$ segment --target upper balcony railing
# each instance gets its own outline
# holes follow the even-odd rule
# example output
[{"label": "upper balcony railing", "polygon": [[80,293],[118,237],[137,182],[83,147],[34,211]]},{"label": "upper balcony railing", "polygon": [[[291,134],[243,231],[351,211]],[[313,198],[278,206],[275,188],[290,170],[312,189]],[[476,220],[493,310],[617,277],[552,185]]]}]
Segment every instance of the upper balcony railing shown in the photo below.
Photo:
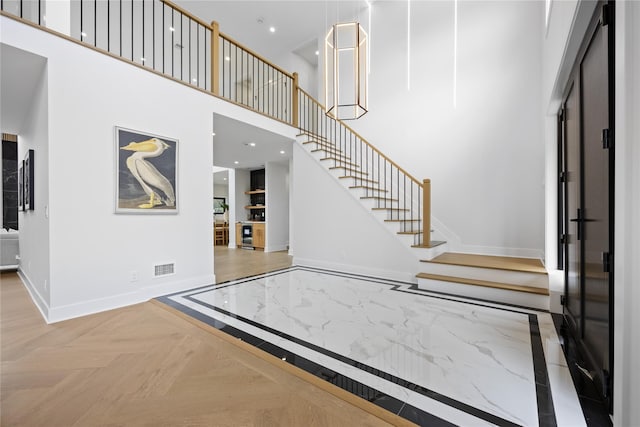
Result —
[{"label": "upper balcony railing", "polygon": [[[69,1],[70,27],[67,36],[134,63],[231,101],[283,122],[294,125],[297,118],[294,110],[297,99],[294,95],[297,77],[275,65],[219,31],[217,22],[207,23],[167,0],[81,0]],[[0,9],[4,12],[45,27],[49,26],[46,20],[47,10],[51,2],[43,0],[0,0]]]}]

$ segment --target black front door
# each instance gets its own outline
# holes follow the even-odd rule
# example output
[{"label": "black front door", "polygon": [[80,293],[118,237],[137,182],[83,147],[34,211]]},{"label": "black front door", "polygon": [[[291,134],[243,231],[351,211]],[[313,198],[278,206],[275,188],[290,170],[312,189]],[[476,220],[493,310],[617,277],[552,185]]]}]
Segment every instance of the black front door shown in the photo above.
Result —
[{"label": "black front door", "polygon": [[565,314],[586,361],[585,372],[589,372],[603,397],[610,401],[612,349],[612,323],[613,219],[612,213],[613,203],[613,103],[611,87],[613,51],[609,38],[613,27],[606,21],[606,10],[594,22],[593,29],[588,35],[582,57],[575,70],[563,105],[564,149],[565,231]]}]

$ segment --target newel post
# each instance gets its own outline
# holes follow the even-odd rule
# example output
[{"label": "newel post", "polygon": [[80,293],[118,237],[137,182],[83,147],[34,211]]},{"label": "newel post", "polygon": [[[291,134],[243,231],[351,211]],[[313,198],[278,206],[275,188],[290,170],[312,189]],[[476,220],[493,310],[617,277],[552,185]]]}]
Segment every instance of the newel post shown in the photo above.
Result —
[{"label": "newel post", "polygon": [[217,21],[212,21],[211,24],[211,90],[214,95],[220,95],[220,87],[219,83],[220,69],[220,48],[219,25]]},{"label": "newel post", "polygon": [[299,95],[298,91],[299,87],[299,82],[298,73],[294,71],[293,75],[293,79],[292,102],[292,125],[297,128],[299,127]]},{"label": "newel post", "polygon": [[431,236],[431,183],[430,179],[424,179],[423,182],[423,246],[430,246]]}]

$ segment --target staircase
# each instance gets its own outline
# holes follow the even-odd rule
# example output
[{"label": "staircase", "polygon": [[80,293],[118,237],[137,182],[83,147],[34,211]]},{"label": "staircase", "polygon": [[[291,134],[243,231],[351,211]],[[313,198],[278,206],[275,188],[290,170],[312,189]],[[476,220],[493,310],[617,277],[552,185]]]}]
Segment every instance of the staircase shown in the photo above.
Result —
[{"label": "staircase", "polygon": [[419,182],[372,146],[344,123],[328,115],[319,103],[299,88],[300,120],[298,142],[368,209],[384,224],[387,229],[401,239],[416,259],[416,277],[419,289],[446,294],[543,310],[549,310],[549,282],[546,270],[539,259],[494,256],[449,252],[446,241],[432,239],[432,235],[438,235],[431,227],[430,198],[430,181]]}]

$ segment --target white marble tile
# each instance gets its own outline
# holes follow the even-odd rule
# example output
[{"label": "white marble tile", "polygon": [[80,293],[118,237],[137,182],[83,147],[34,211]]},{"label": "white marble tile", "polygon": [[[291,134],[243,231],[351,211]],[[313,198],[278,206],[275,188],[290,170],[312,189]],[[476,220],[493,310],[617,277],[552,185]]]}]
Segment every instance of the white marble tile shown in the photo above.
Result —
[{"label": "white marble tile", "polygon": [[[284,272],[228,286],[200,290],[192,294],[194,299],[219,308],[414,383],[472,407],[522,425],[538,425],[536,393],[528,315],[521,312],[439,299],[419,294],[394,291],[394,286],[354,277],[344,277],[301,269]],[[297,344],[275,336],[261,329],[186,300],[177,295],[174,300],[295,353],[433,414],[463,425],[478,425],[484,422],[468,414]],[[549,315],[540,325],[544,341],[553,339]],[[547,345],[544,353],[551,353],[553,346]],[[565,360],[557,356],[553,361]]]}]

